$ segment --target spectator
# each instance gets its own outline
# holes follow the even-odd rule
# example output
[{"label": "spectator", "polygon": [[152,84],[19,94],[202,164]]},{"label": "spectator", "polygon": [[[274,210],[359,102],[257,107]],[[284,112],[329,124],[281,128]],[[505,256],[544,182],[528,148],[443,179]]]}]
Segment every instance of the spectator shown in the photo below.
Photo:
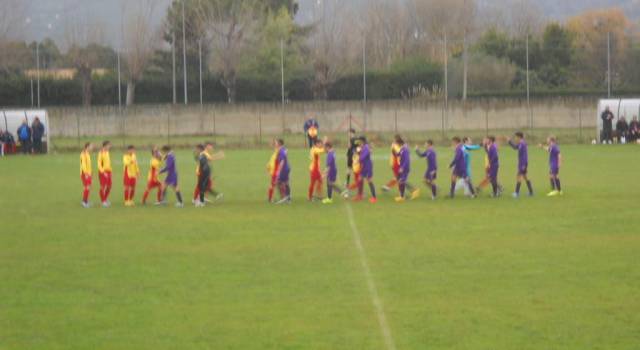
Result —
[{"label": "spectator", "polygon": [[637,141],[640,137],[640,123],[637,116],[633,116],[632,120],[629,125],[629,129],[628,133],[629,133],[628,137],[628,141],[631,142],[637,142]]},{"label": "spectator", "polygon": [[613,129],[613,122],[614,116],[612,112],[610,111],[609,106],[605,106],[605,111],[601,114],[601,118],[603,122],[602,142],[611,144],[613,140],[613,135],[612,137]]},{"label": "spectator", "polygon": [[618,143],[624,144],[627,140],[629,127],[626,120],[624,116],[621,116],[616,124],[616,132]]},{"label": "spectator", "polygon": [[15,141],[12,134],[9,132],[0,130],[0,143],[1,147],[2,155],[11,154],[15,152]]},{"label": "spectator", "polygon": [[35,117],[31,127],[32,133],[32,137],[33,153],[43,153],[42,143],[42,139],[44,135],[45,131],[44,125],[40,121],[38,117]]},{"label": "spectator", "polygon": [[21,149],[23,154],[27,154],[31,153],[31,130],[28,125],[27,120],[25,119],[17,131],[18,139],[21,145]]},{"label": "spectator", "polygon": [[5,151],[5,134],[3,130],[1,128],[0,131],[0,156],[4,157]]},{"label": "spectator", "polygon": [[305,135],[306,135],[308,143],[309,148],[311,148],[315,143],[315,142],[318,138],[319,126],[318,122],[313,116],[309,116],[307,120],[305,122],[303,127]]}]

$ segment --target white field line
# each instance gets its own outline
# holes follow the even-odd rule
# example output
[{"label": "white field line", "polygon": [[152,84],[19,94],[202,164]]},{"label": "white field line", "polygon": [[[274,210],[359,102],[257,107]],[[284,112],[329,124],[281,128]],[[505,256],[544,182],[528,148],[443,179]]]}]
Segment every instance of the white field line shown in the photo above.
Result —
[{"label": "white field line", "polygon": [[352,208],[349,202],[345,204],[349,222],[353,236],[355,245],[358,252],[372,302],[375,309],[381,331],[387,350],[396,350],[395,344],[384,310],[382,301],[379,295],[369,266],[366,253],[362,241],[360,233],[356,225]]}]

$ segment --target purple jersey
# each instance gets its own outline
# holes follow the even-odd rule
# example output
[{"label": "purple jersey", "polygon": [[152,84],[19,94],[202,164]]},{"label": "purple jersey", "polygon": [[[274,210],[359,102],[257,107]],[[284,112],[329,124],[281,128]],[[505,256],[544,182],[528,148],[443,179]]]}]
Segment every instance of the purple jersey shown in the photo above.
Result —
[{"label": "purple jersey", "polygon": [[373,164],[372,164],[370,148],[368,144],[364,144],[361,148],[359,158],[360,163],[361,167],[361,173],[362,177],[367,178],[371,178],[373,175]]},{"label": "purple jersey", "polygon": [[410,152],[407,146],[403,145],[400,149],[398,156],[399,156],[399,165],[402,170],[403,175],[404,173],[408,174],[410,171],[411,160],[410,157]]},{"label": "purple jersey", "polygon": [[282,179],[284,175],[288,175],[290,171],[290,170],[288,162],[288,153],[286,148],[285,147],[281,147],[278,152],[277,158],[277,162],[278,164],[282,164],[280,167],[280,176]]},{"label": "purple jersey", "polygon": [[326,163],[327,171],[327,175],[328,181],[333,182],[335,182],[337,177],[337,172],[336,159],[335,152],[336,151],[332,150],[327,153]]},{"label": "purple jersey", "polygon": [[497,146],[495,144],[491,144],[488,148],[487,150],[487,154],[489,161],[489,168],[493,170],[498,168],[499,166],[499,159]]},{"label": "purple jersey", "polygon": [[176,160],[175,156],[173,152],[169,152],[166,157],[165,161],[165,165],[163,169],[161,169],[160,173],[166,173],[165,183],[171,185],[176,186],[178,181],[178,176],[176,166]]},{"label": "purple jersey", "polygon": [[559,168],[559,160],[560,152],[559,147],[556,145],[558,144],[554,144],[550,146],[549,151],[549,165],[552,170],[555,170]]},{"label": "purple jersey", "polygon": [[456,147],[454,157],[450,165],[451,168],[453,168],[453,174],[458,177],[465,178],[467,177],[466,167],[466,163],[464,155],[463,147],[464,146],[460,145]]},{"label": "purple jersey", "polygon": [[426,151],[422,153],[418,151],[416,151],[418,156],[422,158],[426,158],[427,162],[427,173],[430,173],[434,171],[437,171],[437,156],[435,150],[431,149],[427,149]]}]

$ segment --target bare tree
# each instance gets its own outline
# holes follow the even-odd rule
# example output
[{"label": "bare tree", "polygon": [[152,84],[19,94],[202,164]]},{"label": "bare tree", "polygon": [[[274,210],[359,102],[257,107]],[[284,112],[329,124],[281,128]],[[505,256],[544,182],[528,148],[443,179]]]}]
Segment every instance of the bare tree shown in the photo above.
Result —
[{"label": "bare tree", "polygon": [[261,17],[264,13],[264,2],[257,0],[198,0],[198,19],[204,32],[204,38],[213,53],[210,62],[210,67],[221,74],[221,83],[226,88],[228,103],[234,103],[236,99],[236,91],[237,69],[242,56],[249,46],[250,40],[256,33],[259,27]]},{"label": "bare tree", "polygon": [[74,21],[67,23],[65,30],[65,46],[68,48],[67,55],[69,62],[77,71],[77,75],[81,82],[82,88],[83,105],[87,106],[91,105],[92,93],[92,72],[101,63],[102,45],[105,41],[104,26],[101,22],[90,21],[84,17],[77,17]]},{"label": "bare tree", "polygon": [[17,53],[13,46],[17,45],[10,42],[14,39],[18,39],[23,29],[23,22],[25,18],[25,9],[24,2],[20,0],[0,0],[0,70],[7,70],[11,67],[25,63],[24,58],[22,53]]},{"label": "bare tree", "polygon": [[328,88],[350,69],[361,51],[365,34],[364,26],[353,25],[351,10],[346,3],[338,0],[323,0],[315,10],[315,29],[311,37],[311,52],[314,75],[312,87],[315,98],[324,99],[328,98]]},{"label": "bare tree", "polygon": [[381,0],[372,0],[368,6],[366,30],[367,36],[368,60],[373,66],[386,67],[390,65],[395,61],[403,58],[409,54],[410,46],[414,33],[415,29],[412,25],[409,14],[410,10],[406,3],[400,0],[389,1]]},{"label": "bare tree", "polygon": [[135,98],[135,89],[137,84],[141,79],[146,67],[161,39],[161,31],[155,27],[152,21],[158,8],[158,0],[140,0],[131,2],[126,4],[123,10],[124,15],[123,32],[123,45],[128,71],[126,102],[126,106],[133,105]]}]

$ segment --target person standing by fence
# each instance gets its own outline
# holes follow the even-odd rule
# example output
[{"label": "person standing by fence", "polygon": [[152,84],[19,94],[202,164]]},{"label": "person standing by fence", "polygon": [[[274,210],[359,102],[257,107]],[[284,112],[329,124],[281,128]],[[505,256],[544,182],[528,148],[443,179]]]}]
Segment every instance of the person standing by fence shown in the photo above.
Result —
[{"label": "person standing by fence", "polygon": [[601,139],[602,143],[607,143],[611,144],[613,141],[613,123],[614,115],[610,110],[609,106],[606,106],[604,111],[601,115],[603,126],[602,138]]},{"label": "person standing by fence", "polygon": [[32,138],[33,152],[39,154],[43,153],[42,143],[42,139],[44,135],[45,131],[45,127],[41,122],[38,117],[35,117],[31,127],[32,133]]},{"label": "person standing by fence", "polygon": [[31,153],[31,130],[28,123],[26,118],[17,130],[17,134],[21,146],[21,150],[23,154],[27,154]]},{"label": "person standing by fence", "polygon": [[309,116],[307,120],[305,122],[303,128],[306,138],[307,136],[308,147],[311,148],[314,146],[316,139],[317,141],[319,130],[319,124],[317,120],[312,116]]}]

